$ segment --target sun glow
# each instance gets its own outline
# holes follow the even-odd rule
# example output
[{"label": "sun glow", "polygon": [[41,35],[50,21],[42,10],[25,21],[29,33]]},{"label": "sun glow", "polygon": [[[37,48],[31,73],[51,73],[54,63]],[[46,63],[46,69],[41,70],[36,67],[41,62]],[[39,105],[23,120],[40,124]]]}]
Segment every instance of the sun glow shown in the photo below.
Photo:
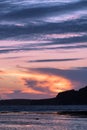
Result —
[{"label": "sun glow", "polygon": [[[17,90],[19,90],[23,93],[41,94],[55,95],[59,92],[60,92],[71,89],[72,88],[72,84],[69,80],[65,78],[60,76],[52,75],[36,72],[31,71],[27,72],[15,71],[10,71],[3,73],[3,72],[1,73],[2,77],[3,78],[4,78],[3,82],[1,84],[7,87],[4,87],[4,91],[3,92],[3,88],[0,89],[1,91],[0,93],[6,93],[6,91],[5,90],[10,90],[7,93],[11,93]],[[7,82],[8,80],[9,84],[7,86]]]}]

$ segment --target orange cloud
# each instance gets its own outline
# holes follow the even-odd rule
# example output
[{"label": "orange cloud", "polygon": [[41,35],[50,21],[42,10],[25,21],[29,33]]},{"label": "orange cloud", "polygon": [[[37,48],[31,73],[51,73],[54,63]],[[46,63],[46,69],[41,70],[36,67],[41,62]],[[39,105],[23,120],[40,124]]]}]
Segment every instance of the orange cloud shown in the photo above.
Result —
[{"label": "orange cloud", "polygon": [[0,88],[0,95],[4,94],[8,94],[7,93],[9,94],[14,92],[13,91],[8,89],[9,88],[4,87],[2,88]]},{"label": "orange cloud", "polygon": [[[26,73],[28,74],[24,73],[26,74],[21,75],[23,82],[25,82],[25,85],[29,87],[27,88],[30,89],[30,88],[34,90],[35,91],[39,90],[38,91],[38,92],[42,92],[43,94],[46,93],[52,94],[53,93],[57,93],[63,91],[68,90],[72,88],[72,84],[69,80],[64,78],[64,77],[52,75],[45,74],[39,73],[28,73],[30,74]],[[32,92],[31,90],[30,92]]]},{"label": "orange cloud", "polygon": [[5,74],[7,72],[0,70],[0,75],[3,74]]},{"label": "orange cloud", "polygon": [[[7,94],[5,93],[9,94],[14,92],[12,91],[18,90],[22,92],[23,93],[37,94],[37,95],[41,94],[48,95],[55,95],[59,92],[71,89],[72,88],[72,84],[68,79],[64,78],[64,77],[47,74],[36,72],[27,72],[13,71],[9,71],[4,74],[3,73],[4,80],[0,81],[0,87],[1,85],[0,92],[2,94]],[[2,87],[2,86],[6,86],[7,87]]]}]

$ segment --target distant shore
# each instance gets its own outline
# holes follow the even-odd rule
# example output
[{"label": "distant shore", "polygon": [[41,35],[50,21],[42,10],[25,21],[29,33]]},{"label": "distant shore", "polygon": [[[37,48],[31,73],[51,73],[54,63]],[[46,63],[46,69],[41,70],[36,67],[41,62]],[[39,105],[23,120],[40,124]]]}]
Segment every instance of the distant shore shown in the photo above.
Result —
[{"label": "distant shore", "polygon": [[56,97],[48,99],[37,99],[39,100],[33,99],[14,99],[4,100],[0,100],[0,105],[49,105],[47,106],[52,105],[56,105],[54,106],[61,105],[87,105],[87,99],[86,101],[87,97],[87,86],[85,87],[78,90],[79,91],[74,90],[70,90],[59,93],[58,94]]},{"label": "distant shore", "polygon": [[15,112],[22,113],[20,112],[24,113],[28,113],[26,112],[31,113],[31,112],[44,113],[49,113],[64,114],[74,114],[72,115],[77,114],[78,114],[85,115],[83,114],[87,115],[87,105],[59,105],[55,106],[51,105],[53,106],[49,105],[51,106],[46,105],[42,106],[43,105],[35,105],[37,106],[33,105],[27,105],[29,106],[25,105],[12,105],[14,106],[10,105],[6,106],[6,105],[3,106],[2,104],[0,107],[0,113],[5,113],[12,112],[10,113],[14,112],[13,113]]}]

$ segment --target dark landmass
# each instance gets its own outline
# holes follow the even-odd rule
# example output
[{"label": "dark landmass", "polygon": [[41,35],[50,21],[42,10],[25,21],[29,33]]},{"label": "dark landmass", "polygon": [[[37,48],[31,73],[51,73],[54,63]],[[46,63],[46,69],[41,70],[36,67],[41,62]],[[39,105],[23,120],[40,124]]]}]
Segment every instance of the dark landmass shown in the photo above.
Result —
[{"label": "dark landmass", "polygon": [[85,118],[86,117],[87,119],[87,111],[61,111],[63,112],[58,112],[59,115],[67,115],[76,117],[80,117],[83,118],[81,117]]},{"label": "dark landmass", "polygon": [[59,93],[56,97],[48,99],[30,100],[32,99],[16,99],[4,100],[0,100],[0,105],[87,105],[87,86],[85,87],[78,90],[79,91],[74,90],[70,90]]}]

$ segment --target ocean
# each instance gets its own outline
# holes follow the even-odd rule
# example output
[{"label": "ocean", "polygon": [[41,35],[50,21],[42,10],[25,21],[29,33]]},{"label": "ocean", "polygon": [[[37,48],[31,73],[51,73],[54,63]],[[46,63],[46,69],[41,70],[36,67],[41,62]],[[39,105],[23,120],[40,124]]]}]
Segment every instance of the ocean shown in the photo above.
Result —
[{"label": "ocean", "polygon": [[84,113],[87,112],[87,106],[0,106],[0,130],[86,130],[87,128],[87,115]]}]

